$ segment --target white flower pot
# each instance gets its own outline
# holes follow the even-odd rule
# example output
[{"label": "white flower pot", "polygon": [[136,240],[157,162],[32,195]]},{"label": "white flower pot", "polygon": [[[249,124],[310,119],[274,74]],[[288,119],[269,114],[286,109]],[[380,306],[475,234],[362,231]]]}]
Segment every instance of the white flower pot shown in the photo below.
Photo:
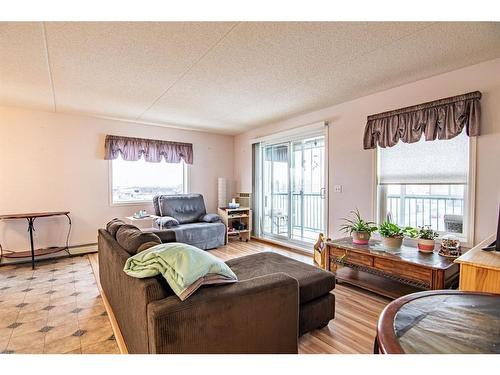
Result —
[{"label": "white flower pot", "polygon": [[354,244],[364,245],[368,244],[371,234],[370,232],[360,232],[354,231],[351,233],[352,239]]},{"label": "white flower pot", "polygon": [[402,246],[403,238],[404,237],[382,237],[381,240],[382,245],[386,248],[392,250],[398,249]]}]

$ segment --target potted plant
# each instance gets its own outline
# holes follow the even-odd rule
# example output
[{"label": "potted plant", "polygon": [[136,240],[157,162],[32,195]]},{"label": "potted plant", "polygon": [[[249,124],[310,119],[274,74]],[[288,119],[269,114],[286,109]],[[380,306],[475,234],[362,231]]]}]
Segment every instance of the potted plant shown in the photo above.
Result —
[{"label": "potted plant", "polygon": [[416,237],[417,233],[417,229],[410,227],[402,227],[387,220],[381,224],[378,230],[382,238],[381,241],[383,246],[391,250],[400,248],[402,244],[404,236],[406,235],[410,237]]},{"label": "potted plant", "polygon": [[358,209],[354,210],[356,211],[351,211],[351,217],[342,219],[346,224],[341,225],[340,229],[351,236],[354,244],[367,245],[372,233],[378,229],[373,222],[365,221],[361,216]]},{"label": "potted plant", "polygon": [[433,252],[435,245],[435,240],[438,236],[438,233],[432,229],[429,225],[419,227],[418,233],[417,238],[418,236],[418,242],[417,244],[419,251],[429,253]]}]

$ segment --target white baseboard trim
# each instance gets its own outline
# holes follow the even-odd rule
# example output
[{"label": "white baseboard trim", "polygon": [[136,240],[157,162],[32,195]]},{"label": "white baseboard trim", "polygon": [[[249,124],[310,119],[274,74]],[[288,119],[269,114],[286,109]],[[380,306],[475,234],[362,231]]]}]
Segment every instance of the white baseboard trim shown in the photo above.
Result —
[{"label": "white baseboard trim", "polygon": [[[70,246],[69,251],[69,256],[79,256],[92,253],[96,253],[98,251],[96,242],[91,244],[86,244],[80,245]],[[28,257],[24,258],[10,258],[2,257],[0,265],[15,264],[27,263],[31,263],[31,258]],[[60,252],[36,257],[35,261],[60,258],[64,257],[68,257],[68,252],[64,251],[60,251]]]}]

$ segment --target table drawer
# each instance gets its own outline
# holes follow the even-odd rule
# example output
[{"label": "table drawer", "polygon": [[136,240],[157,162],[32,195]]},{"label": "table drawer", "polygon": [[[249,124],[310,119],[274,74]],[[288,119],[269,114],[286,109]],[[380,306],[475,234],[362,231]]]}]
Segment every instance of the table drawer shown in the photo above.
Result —
[{"label": "table drawer", "polygon": [[343,249],[337,248],[331,248],[331,255],[336,258],[339,258],[346,255],[342,260],[348,262],[358,265],[366,266],[370,267],[373,266],[373,257],[366,255]]},{"label": "table drawer", "polygon": [[392,275],[399,276],[412,280],[425,282],[427,284],[431,285],[432,281],[432,271],[426,268],[399,262],[396,262],[388,259],[374,258],[374,268],[384,272]]}]

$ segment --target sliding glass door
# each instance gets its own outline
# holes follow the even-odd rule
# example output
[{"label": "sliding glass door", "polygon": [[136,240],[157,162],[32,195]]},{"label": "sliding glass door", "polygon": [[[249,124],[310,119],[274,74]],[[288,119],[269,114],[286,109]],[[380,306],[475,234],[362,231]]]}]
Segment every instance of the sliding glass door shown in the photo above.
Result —
[{"label": "sliding glass door", "polygon": [[288,237],[289,232],[288,227],[290,193],[289,175],[290,171],[289,166],[289,143],[269,145],[263,148],[263,165],[262,188],[263,206],[262,229],[264,234],[284,237]]},{"label": "sliding glass door", "polygon": [[320,232],[324,232],[326,227],[325,150],[325,137],[323,135],[298,139],[292,141],[272,144],[264,144],[261,148],[261,202],[260,219],[261,231],[264,236],[274,237],[278,239],[302,242],[312,242],[316,240]]}]

